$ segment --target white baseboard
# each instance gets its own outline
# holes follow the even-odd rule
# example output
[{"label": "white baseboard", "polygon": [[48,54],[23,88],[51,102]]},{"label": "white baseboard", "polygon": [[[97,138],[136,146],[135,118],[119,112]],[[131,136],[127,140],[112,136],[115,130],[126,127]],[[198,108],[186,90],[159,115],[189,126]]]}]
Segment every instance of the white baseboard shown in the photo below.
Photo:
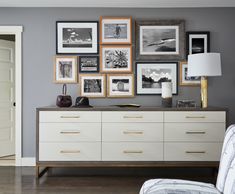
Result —
[{"label": "white baseboard", "polygon": [[36,166],[36,159],[33,157],[25,157],[21,158],[21,166]]}]

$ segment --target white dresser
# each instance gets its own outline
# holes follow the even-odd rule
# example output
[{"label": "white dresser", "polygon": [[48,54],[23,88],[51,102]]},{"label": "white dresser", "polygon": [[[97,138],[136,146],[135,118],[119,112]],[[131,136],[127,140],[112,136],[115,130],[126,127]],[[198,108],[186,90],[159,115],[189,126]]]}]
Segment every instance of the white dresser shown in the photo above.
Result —
[{"label": "white dresser", "polygon": [[37,108],[37,177],[41,176],[45,171],[39,172],[39,167],[78,166],[108,166],[112,167],[119,166],[123,167],[128,166],[136,167],[147,166],[203,166],[216,167],[220,158],[220,154],[226,127],[226,109],[220,109],[211,108],[203,109],[179,109],[175,108],[167,109],[156,107],[128,108],[99,107],[78,109],[76,108]]}]

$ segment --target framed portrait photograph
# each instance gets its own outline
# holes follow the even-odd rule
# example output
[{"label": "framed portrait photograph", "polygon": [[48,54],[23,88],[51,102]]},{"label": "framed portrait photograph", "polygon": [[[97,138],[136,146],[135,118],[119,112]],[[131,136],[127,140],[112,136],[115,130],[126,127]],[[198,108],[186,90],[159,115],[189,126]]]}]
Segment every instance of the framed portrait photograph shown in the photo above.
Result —
[{"label": "framed portrait photograph", "polygon": [[55,56],[54,61],[54,82],[57,83],[77,83],[77,57],[75,56]]},{"label": "framed portrait photograph", "polygon": [[95,73],[99,72],[99,57],[97,56],[79,56],[79,72],[82,73],[90,73],[97,72]]},{"label": "framed portrait photograph", "polygon": [[80,95],[83,96],[95,98],[105,97],[106,95],[106,77],[105,75],[97,74],[84,74],[79,76],[80,78]]},{"label": "framed portrait photograph", "polygon": [[183,61],[181,62],[180,63],[180,85],[183,86],[200,86],[200,77],[188,77],[188,66],[187,61]]},{"label": "framed portrait photograph", "polygon": [[132,18],[130,17],[100,17],[100,38],[101,44],[131,44],[132,42]]},{"label": "framed portrait photograph", "polygon": [[161,94],[161,82],[170,81],[172,82],[172,94],[177,94],[178,90],[177,79],[177,62],[167,62],[149,63],[137,62],[136,65],[136,94],[139,95],[152,95]]},{"label": "framed portrait photograph", "polygon": [[97,54],[98,52],[98,22],[94,21],[70,21],[57,21],[56,24],[56,50],[57,54]]},{"label": "framed portrait photograph", "polygon": [[193,54],[204,53],[210,52],[210,32],[208,31],[199,32],[195,31],[189,31],[191,32],[186,32],[186,35],[187,55]]},{"label": "framed portrait photograph", "polygon": [[108,73],[128,73],[132,72],[132,47],[128,45],[117,45],[113,46],[109,45],[101,46],[100,62],[101,72]]},{"label": "framed portrait photograph", "polygon": [[185,58],[185,24],[184,20],[149,20],[144,21],[142,20],[140,21],[136,21],[136,60],[181,60]]},{"label": "framed portrait photograph", "polygon": [[126,98],[127,97],[134,97],[134,78],[132,74],[110,74],[108,75],[107,76],[107,80],[108,86],[107,93],[107,97],[121,98],[122,97]]}]

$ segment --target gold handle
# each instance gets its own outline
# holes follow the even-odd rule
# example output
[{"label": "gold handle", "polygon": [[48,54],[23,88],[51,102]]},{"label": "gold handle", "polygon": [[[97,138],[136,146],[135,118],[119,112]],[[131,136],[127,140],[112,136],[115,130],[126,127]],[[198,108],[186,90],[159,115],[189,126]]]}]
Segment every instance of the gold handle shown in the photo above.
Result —
[{"label": "gold handle", "polygon": [[140,135],[144,133],[141,131],[123,131],[123,134],[139,134]]},{"label": "gold handle", "polygon": [[206,134],[206,132],[202,131],[187,131],[186,134]]},{"label": "gold handle", "polygon": [[205,151],[187,151],[184,153],[191,154],[205,154],[207,152]]},{"label": "gold handle", "polygon": [[203,116],[187,116],[184,118],[189,119],[205,119],[207,117]]},{"label": "gold handle", "polygon": [[66,153],[71,154],[69,153],[73,154],[77,154],[80,153],[80,150],[61,150],[60,153],[64,154],[68,154]]},{"label": "gold handle", "polygon": [[60,116],[60,118],[80,118],[80,116]]},{"label": "gold handle", "polygon": [[134,154],[142,154],[144,152],[140,150],[134,151],[136,150],[124,150],[123,153],[126,154],[131,154],[129,153]]},{"label": "gold handle", "polygon": [[124,119],[142,119],[144,117],[142,116],[123,116]]},{"label": "gold handle", "polygon": [[80,131],[62,131],[59,133],[64,134],[80,134]]}]

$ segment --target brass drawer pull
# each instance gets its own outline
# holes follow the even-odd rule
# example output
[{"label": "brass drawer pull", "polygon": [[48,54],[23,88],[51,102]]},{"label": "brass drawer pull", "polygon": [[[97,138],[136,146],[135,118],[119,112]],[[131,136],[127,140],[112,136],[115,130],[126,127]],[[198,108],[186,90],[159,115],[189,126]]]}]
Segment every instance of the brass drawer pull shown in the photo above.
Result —
[{"label": "brass drawer pull", "polygon": [[144,117],[142,116],[123,116],[124,119],[142,119]]},{"label": "brass drawer pull", "polygon": [[69,118],[80,118],[80,116],[60,116],[60,118],[66,118],[64,119]]},{"label": "brass drawer pull", "polygon": [[136,134],[140,135],[144,133],[141,131],[123,131],[123,134]]},{"label": "brass drawer pull", "polygon": [[134,151],[136,150],[124,150],[123,153],[126,154],[142,154],[144,152],[140,150]]},{"label": "brass drawer pull", "polygon": [[205,151],[187,151],[184,153],[191,154],[205,154],[207,152]]},{"label": "brass drawer pull", "polygon": [[207,117],[203,116],[187,116],[184,118],[189,119],[205,119]]},{"label": "brass drawer pull", "polygon": [[76,154],[80,153],[80,150],[61,150],[60,153],[63,154]]},{"label": "brass drawer pull", "polygon": [[204,131],[187,131],[186,134],[206,134],[206,132]]},{"label": "brass drawer pull", "polygon": [[59,133],[64,134],[80,134],[80,131],[62,131]]}]

